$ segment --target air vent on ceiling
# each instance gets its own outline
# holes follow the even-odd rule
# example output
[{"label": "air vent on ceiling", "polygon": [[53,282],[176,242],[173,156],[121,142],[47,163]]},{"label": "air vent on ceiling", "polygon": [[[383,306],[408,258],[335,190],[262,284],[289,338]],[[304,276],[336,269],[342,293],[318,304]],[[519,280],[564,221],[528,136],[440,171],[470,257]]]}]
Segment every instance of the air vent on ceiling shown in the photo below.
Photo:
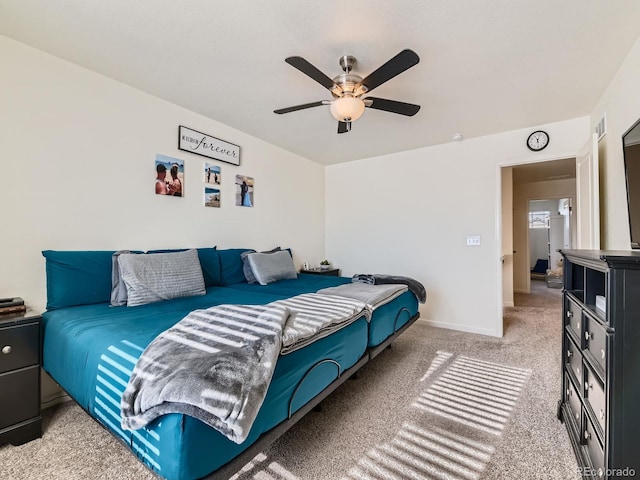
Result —
[{"label": "air vent on ceiling", "polygon": [[606,111],[605,113],[599,122],[596,124],[595,128],[595,132],[597,135],[598,142],[605,136],[606,132]]}]

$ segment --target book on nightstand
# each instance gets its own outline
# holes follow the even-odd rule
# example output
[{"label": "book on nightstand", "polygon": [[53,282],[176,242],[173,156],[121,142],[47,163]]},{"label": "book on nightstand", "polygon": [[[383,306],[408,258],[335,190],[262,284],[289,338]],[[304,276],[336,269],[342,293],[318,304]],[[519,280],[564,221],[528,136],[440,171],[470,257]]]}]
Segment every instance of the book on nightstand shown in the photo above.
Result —
[{"label": "book on nightstand", "polygon": [[22,298],[18,297],[12,298],[0,298],[0,315],[4,314],[24,312],[27,309]]}]

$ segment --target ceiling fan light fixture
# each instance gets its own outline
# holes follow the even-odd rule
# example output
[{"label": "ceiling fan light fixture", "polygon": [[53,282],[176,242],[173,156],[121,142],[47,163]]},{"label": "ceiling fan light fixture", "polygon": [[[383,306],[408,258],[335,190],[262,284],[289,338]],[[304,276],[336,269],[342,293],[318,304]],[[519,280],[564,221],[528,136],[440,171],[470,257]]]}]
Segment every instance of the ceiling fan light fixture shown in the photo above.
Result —
[{"label": "ceiling fan light fixture", "polygon": [[330,104],[330,110],[334,118],[341,122],[351,122],[360,118],[364,112],[365,105],[362,99],[346,95],[336,99]]}]

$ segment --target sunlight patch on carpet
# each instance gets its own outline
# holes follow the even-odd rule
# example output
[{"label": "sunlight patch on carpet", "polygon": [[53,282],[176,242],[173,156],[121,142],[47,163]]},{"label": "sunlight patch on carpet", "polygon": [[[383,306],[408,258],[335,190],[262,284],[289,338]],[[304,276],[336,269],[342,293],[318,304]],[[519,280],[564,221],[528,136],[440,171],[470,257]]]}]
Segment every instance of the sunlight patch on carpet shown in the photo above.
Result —
[{"label": "sunlight patch on carpet", "polygon": [[261,453],[257,455],[237,473],[230,478],[230,480],[250,479],[261,480],[301,480],[301,479],[276,462],[269,462],[268,458],[265,454]]},{"label": "sunlight patch on carpet", "polygon": [[437,351],[436,356],[432,362],[429,368],[425,374],[420,380],[422,382],[429,378],[432,375],[448,361],[453,355],[452,353],[441,351]]},{"label": "sunlight patch on carpet", "polygon": [[531,370],[516,368],[459,355],[440,375],[435,381],[413,404],[414,408],[496,435],[501,435],[517,401],[524,385],[531,374]]},{"label": "sunlight patch on carpet", "polygon": [[399,480],[410,479],[477,480],[485,469],[494,451],[493,447],[452,433],[437,427],[423,428],[411,423],[405,422],[392,440],[371,450],[341,480]]},{"label": "sunlight patch on carpet", "polygon": [[532,371],[463,356],[455,356],[448,352],[439,351],[420,382],[424,382],[439,371],[439,376],[434,379],[410,406],[423,414],[418,420],[423,426],[406,421],[391,440],[369,450],[341,480],[479,480],[489,463],[495,451],[495,439],[501,435],[515,407],[521,392]]}]

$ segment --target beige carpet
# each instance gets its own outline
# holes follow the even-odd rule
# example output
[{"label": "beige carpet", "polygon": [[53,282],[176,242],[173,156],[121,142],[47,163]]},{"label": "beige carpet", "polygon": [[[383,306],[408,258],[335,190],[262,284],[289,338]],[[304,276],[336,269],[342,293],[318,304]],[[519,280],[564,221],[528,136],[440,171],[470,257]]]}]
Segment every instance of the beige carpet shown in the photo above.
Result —
[{"label": "beige carpet", "polygon": [[[418,321],[396,343],[363,368],[356,380],[347,382],[325,401],[321,412],[312,412],[245,468],[235,479],[280,480],[448,479],[453,480],[497,479],[578,479],[577,467],[564,426],[556,418],[556,403],[560,395],[560,291],[533,282],[532,295],[515,295],[516,306],[505,311],[505,336],[501,339],[428,327]],[[45,412],[44,437],[21,447],[0,446],[0,477],[14,480],[51,479],[150,479],[156,477],[138,463],[131,453],[71,402]]]}]

